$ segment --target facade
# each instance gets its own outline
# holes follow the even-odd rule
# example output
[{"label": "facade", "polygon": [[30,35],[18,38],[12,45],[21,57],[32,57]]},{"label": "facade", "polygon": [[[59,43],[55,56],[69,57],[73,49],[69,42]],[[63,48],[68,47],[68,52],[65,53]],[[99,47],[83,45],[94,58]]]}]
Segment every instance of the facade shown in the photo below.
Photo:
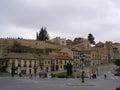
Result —
[{"label": "facade", "polygon": [[[104,64],[112,62],[115,59],[119,59],[120,57],[120,44],[118,43],[106,42],[104,43],[100,42],[96,44],[97,45],[91,47],[89,41],[86,39],[82,38],[78,38],[78,39],[74,41],[68,40],[67,44],[68,43],[70,45],[66,45],[66,41],[65,39],[60,39],[62,38],[58,37],[54,39],[55,43],[48,42],[42,41],[29,40],[17,39],[0,39],[0,71],[6,71],[11,73],[13,69],[16,73],[20,73],[27,75],[32,74],[36,74],[41,72],[45,73],[55,71],[66,70],[66,66],[68,62],[72,63],[74,71],[75,70],[79,70],[81,69],[81,65],[82,63],[80,55],[83,54],[85,55],[84,62],[84,66],[89,66],[93,69],[90,69],[94,72],[98,70],[95,68],[94,67],[98,66],[100,64]],[[17,52],[10,50],[11,46],[15,48],[14,46],[16,42],[20,44],[22,48],[16,47],[16,48],[23,49],[24,46],[24,48],[23,52]]]},{"label": "facade", "polygon": [[81,62],[80,57],[81,51],[77,49],[72,48],[74,49],[65,48],[60,51],[62,52],[67,52],[70,57],[72,58],[73,62],[73,69],[75,70],[79,70],[80,68]]},{"label": "facade", "polygon": [[90,50],[90,46],[91,48],[89,41],[87,39],[83,38],[79,38],[78,40],[73,41],[72,45],[74,49],[75,48],[79,48],[81,50]]},{"label": "facade", "polygon": [[68,54],[62,53],[61,53],[56,56],[52,55],[54,56],[50,55],[40,55],[28,53],[9,53],[8,55],[4,55],[4,57],[0,59],[0,69],[1,67],[0,71],[3,71],[1,70],[11,73],[14,71],[14,73],[18,74],[21,73],[23,75],[28,75],[33,74],[35,75],[39,73],[50,73],[54,71],[57,71],[66,70],[66,67],[67,63],[71,62],[69,63],[73,64],[72,61],[72,59],[71,58],[66,55]]},{"label": "facade", "polygon": [[18,73],[22,73],[24,75],[35,74],[39,72],[39,60],[35,57],[34,56],[34,55],[27,53],[11,53],[9,54],[4,56],[3,59],[7,62],[6,65],[6,71],[10,73],[11,73],[14,68],[15,73],[20,74]]},{"label": "facade", "polygon": [[50,72],[55,71],[55,58],[51,56],[47,55],[41,55],[39,56],[38,56],[40,68],[40,72],[42,73],[46,73]]},{"label": "facade", "polygon": [[80,50],[75,49],[71,49],[72,57],[74,61],[74,65],[73,66],[75,70],[80,69],[81,64],[80,55],[81,54]]},{"label": "facade", "polygon": [[85,67],[89,67],[90,66],[92,61],[91,56],[91,50],[84,50],[80,52],[84,55],[84,65]]},{"label": "facade", "polygon": [[92,52],[91,56],[94,61],[97,60],[96,63],[97,65],[97,63],[100,64],[98,63],[103,64],[105,64],[109,62],[108,55],[108,50],[105,45],[104,43],[100,42],[98,43],[93,47],[91,48],[93,53]]},{"label": "facade", "polygon": [[3,58],[1,58],[0,61],[0,72],[5,72],[6,71],[7,63],[8,61]]},{"label": "facade", "polygon": [[72,43],[73,41],[69,39],[67,40],[66,41],[66,45],[72,45]]},{"label": "facade", "polygon": [[[92,48],[92,50],[98,52],[99,56],[99,58],[97,59],[101,60],[101,64],[109,63],[116,59],[120,58],[120,52],[119,54],[120,50],[120,48],[119,50],[120,45],[115,43],[109,42],[108,41],[104,43],[100,42],[95,45],[96,46]],[[97,55],[97,57],[98,57],[98,56]]]},{"label": "facade", "polygon": [[73,59],[69,56],[67,52],[63,52],[59,51],[61,52],[54,52],[50,53],[50,56],[53,56],[55,59],[55,63],[54,61],[55,65],[55,69],[53,70],[57,71],[66,70],[66,66],[69,62],[70,63],[73,65]]},{"label": "facade", "polygon": [[120,57],[120,44],[118,43],[114,43],[113,45],[112,43],[113,51],[113,58],[115,59],[119,59]]}]

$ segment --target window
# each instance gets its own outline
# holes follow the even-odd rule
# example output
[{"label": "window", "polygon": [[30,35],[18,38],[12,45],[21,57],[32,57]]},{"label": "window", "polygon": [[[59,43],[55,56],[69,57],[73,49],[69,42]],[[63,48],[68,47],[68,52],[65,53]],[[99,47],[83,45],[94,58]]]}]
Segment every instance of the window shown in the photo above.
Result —
[{"label": "window", "polygon": [[62,70],[62,65],[60,67]]},{"label": "window", "polygon": [[50,61],[48,61],[48,64],[50,64]]},{"label": "window", "polygon": [[4,61],[2,61],[2,66],[4,63]]},{"label": "window", "polygon": [[21,67],[21,61],[19,59],[18,63],[18,67]]},{"label": "window", "polygon": [[58,64],[58,60],[56,60],[56,64]]},{"label": "window", "polygon": [[67,64],[66,60],[65,59],[65,64]]},{"label": "window", "polygon": [[27,61],[24,61],[24,67],[27,67]]},{"label": "window", "polygon": [[60,64],[62,64],[62,60],[60,60]]},{"label": "window", "polygon": [[64,44],[64,41],[62,41],[62,44]]},{"label": "window", "polygon": [[32,63],[33,62],[29,61],[29,67],[32,67]]},{"label": "window", "polygon": [[47,64],[47,61],[45,61],[45,64]]}]

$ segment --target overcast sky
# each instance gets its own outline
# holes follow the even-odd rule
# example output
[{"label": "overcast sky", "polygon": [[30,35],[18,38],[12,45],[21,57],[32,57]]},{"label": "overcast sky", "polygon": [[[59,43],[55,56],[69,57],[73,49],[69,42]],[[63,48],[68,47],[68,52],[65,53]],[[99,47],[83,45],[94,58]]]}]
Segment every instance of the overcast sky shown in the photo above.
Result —
[{"label": "overcast sky", "polygon": [[21,37],[27,39],[35,39],[36,37],[36,32],[39,32],[41,27],[44,26],[47,28],[47,32],[49,33],[50,38],[53,38],[59,36],[62,38],[71,39],[73,40],[76,37],[80,37],[87,38],[88,34],[92,33],[95,38],[95,41],[98,42],[100,41],[103,42],[107,41],[120,42],[120,0],[0,0],[0,38],[9,37]]}]

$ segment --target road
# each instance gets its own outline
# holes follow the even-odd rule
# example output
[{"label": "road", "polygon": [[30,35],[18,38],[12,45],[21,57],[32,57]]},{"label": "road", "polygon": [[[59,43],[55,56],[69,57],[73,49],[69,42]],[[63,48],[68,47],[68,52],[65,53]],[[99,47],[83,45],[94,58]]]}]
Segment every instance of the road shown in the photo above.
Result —
[{"label": "road", "polygon": [[[84,84],[82,83],[81,82],[80,78],[76,79],[70,78],[66,80],[67,79],[63,79],[55,78],[53,79],[49,78],[45,79],[35,78],[27,78],[29,77],[24,78],[20,78],[16,77],[18,78],[6,77],[0,77],[0,90],[116,90],[115,88],[120,85],[120,77],[116,77],[112,74],[110,70],[113,69],[113,66],[110,65],[110,67],[104,68],[106,67],[105,65],[103,69],[103,67],[99,67],[100,71],[100,75],[96,78],[98,79],[85,79],[85,83]],[[107,75],[107,79],[104,79],[104,73],[108,74]]]},{"label": "road", "polygon": [[59,78],[53,79],[46,79],[32,78],[34,79],[26,78],[21,78],[23,79],[8,77],[3,77],[5,78],[0,78],[0,90],[115,90],[116,86],[120,85],[120,79],[118,78],[111,78],[105,79],[101,78],[95,79],[86,79],[85,81],[85,85],[82,84],[80,79],[57,79]]}]

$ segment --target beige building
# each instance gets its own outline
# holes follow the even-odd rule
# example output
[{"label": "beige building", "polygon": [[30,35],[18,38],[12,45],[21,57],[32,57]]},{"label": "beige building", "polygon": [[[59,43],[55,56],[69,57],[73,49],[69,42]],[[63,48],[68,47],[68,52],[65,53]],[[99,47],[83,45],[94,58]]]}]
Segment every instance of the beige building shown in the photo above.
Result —
[{"label": "beige building", "polygon": [[25,75],[33,74],[38,73],[40,69],[39,68],[39,60],[33,55],[29,53],[11,53],[7,55],[6,55],[2,58],[6,59],[4,60],[8,62],[7,63],[6,71],[11,73],[12,71],[13,68],[15,71],[15,73],[20,73],[20,72]]},{"label": "beige building", "polygon": [[[42,72],[49,72],[54,71],[65,70],[66,68],[66,64],[70,62],[72,63],[74,69],[80,69],[81,67],[82,62],[81,61],[80,55],[83,54],[85,55],[84,64],[84,66],[90,66],[108,63],[111,62],[112,62],[112,60],[120,58],[120,44],[118,43],[106,42],[104,43],[100,42],[95,45],[96,46],[91,47],[89,42],[88,40],[83,38],[79,38],[75,41],[72,42],[72,41],[69,42],[69,46],[67,45],[66,44],[66,40],[59,37],[56,37],[54,40],[55,43],[52,43],[48,41],[39,41],[33,40],[15,39],[0,39],[0,69],[1,67],[0,72],[2,70],[4,71],[11,72],[12,69],[11,68],[15,69],[16,73],[22,72],[22,74],[28,74],[26,75]],[[16,48],[13,46],[17,44],[15,43],[19,43],[21,47],[18,49],[20,49],[19,54],[17,50],[16,52],[10,48],[12,48],[12,47]],[[18,46],[16,47],[17,49],[18,47]],[[24,53],[22,52],[23,50],[24,52]]]},{"label": "beige building", "polygon": [[40,55],[39,57],[38,55],[39,62],[40,72],[46,73],[50,72],[55,71],[55,58],[51,56],[47,55]]},{"label": "beige building", "polygon": [[64,52],[53,52],[48,55],[55,57],[53,58],[55,58],[55,70],[54,68],[55,71],[66,70],[66,67],[67,63],[71,63],[73,66],[73,61],[71,57],[69,57],[68,53]]},{"label": "beige building", "polygon": [[[72,58],[73,62],[73,69],[79,71],[81,68],[82,63],[81,58],[82,57],[80,57],[83,52],[78,49],[72,48],[73,49],[65,48],[60,51],[62,52],[67,52],[70,57]],[[85,58],[85,62],[88,60],[86,59],[88,58],[84,57]],[[84,52],[84,54],[85,54],[85,53]]]},{"label": "beige building", "polygon": [[81,50],[90,50],[91,47],[89,41],[87,39],[83,38],[79,38],[78,40],[74,41],[73,40],[72,47],[73,48],[79,48]]},{"label": "beige building", "polygon": [[72,60],[69,56],[68,58],[68,54],[64,53],[60,53],[56,55],[39,55],[28,53],[9,53],[11,54],[4,55],[4,57],[0,59],[0,71],[6,71],[10,73],[14,70],[15,73],[19,74],[21,71],[22,75],[26,75],[35,74],[35,75],[39,73],[51,73],[53,71],[67,70],[66,69],[67,62],[68,64],[69,62],[73,64],[72,61]]},{"label": "beige building", "polygon": [[64,38],[57,37],[50,40],[50,41],[58,45],[66,45],[66,39]]},{"label": "beige building", "polygon": [[76,68],[80,68],[82,63],[80,55],[81,57],[81,54],[84,54],[84,66],[90,66],[91,58],[91,50],[81,50],[77,48],[75,49],[76,48],[71,49],[67,48],[65,48],[60,51],[62,52],[67,52],[71,58],[72,58],[74,63],[73,62],[73,67]]},{"label": "beige building", "polygon": [[[96,46],[92,48],[93,51],[97,51],[98,54],[96,58],[99,57],[100,61],[101,59],[101,64],[103,64],[111,62],[115,59],[116,59],[120,58],[120,54],[119,51],[120,53],[119,49],[120,45],[118,44],[117,44],[110,42],[109,43],[108,41],[104,43],[100,42],[95,45]],[[98,55],[99,55],[99,56],[98,57]]]}]

